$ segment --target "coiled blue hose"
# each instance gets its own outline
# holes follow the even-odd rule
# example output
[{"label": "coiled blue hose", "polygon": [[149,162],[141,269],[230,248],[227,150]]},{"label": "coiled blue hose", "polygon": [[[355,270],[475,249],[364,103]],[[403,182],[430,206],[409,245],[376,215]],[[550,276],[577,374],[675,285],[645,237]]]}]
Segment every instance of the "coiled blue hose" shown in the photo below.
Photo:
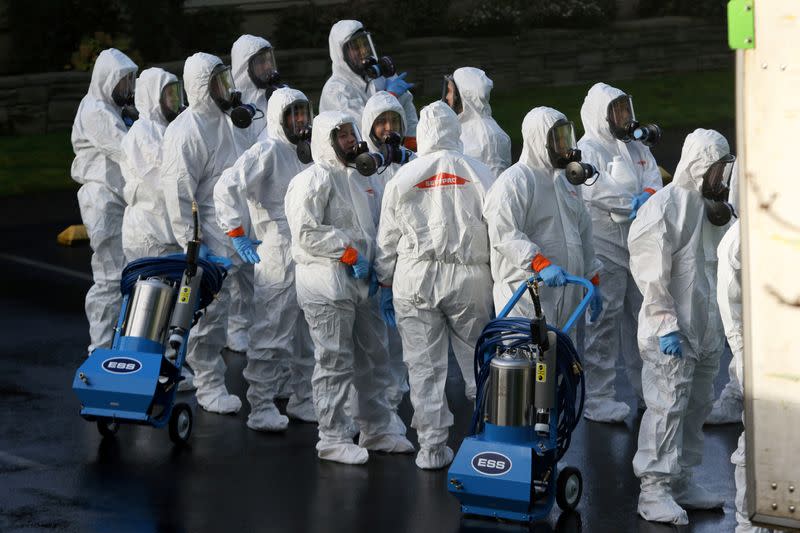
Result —
[{"label": "coiled blue hose", "polygon": [[[585,386],[580,358],[574,345],[567,334],[548,325],[549,330],[556,333],[557,367],[557,396],[556,407],[558,415],[556,442],[557,446],[556,461],[560,460],[569,448],[572,433],[580,420],[584,408]],[[533,343],[530,320],[525,318],[508,318],[504,315],[511,309],[504,309],[500,317],[489,322],[478,339],[474,356],[474,368],[477,394],[475,410],[471,421],[470,434],[474,435],[480,431],[484,411],[490,371],[490,363],[499,346],[502,351],[523,345]],[[583,311],[585,304],[578,308]]]},{"label": "coiled blue hose", "polygon": [[[130,294],[139,278],[158,277],[164,278],[174,283],[180,283],[186,267],[186,254],[173,254],[168,256],[158,257],[147,257],[132,261],[123,270],[121,280],[121,291],[123,295]],[[222,284],[227,274],[227,270],[210,261],[203,259],[198,259],[198,264],[203,270],[199,303],[199,309],[205,309],[213,300],[215,295],[221,290]]]}]

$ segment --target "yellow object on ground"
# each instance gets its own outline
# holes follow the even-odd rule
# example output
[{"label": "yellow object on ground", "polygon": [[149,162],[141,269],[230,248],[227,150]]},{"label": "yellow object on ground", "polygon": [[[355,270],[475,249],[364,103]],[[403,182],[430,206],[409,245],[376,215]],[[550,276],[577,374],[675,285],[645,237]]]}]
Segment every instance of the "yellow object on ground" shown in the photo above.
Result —
[{"label": "yellow object on ground", "polygon": [[71,246],[79,242],[88,240],[88,235],[85,226],[81,224],[82,225],[71,225],[59,234],[57,238],[58,243],[64,246]]}]

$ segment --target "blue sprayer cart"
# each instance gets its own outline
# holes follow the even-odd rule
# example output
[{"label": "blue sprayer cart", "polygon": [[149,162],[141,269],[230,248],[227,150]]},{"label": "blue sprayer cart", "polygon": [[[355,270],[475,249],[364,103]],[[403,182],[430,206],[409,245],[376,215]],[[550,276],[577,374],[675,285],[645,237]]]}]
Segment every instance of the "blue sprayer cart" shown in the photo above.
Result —
[{"label": "blue sprayer cart", "polygon": [[[477,390],[476,404],[469,435],[464,440],[448,472],[449,490],[460,502],[463,513],[523,522],[543,520],[548,517],[556,500],[563,510],[573,510],[579,503],[583,486],[580,470],[569,466],[559,471],[558,463],[568,449],[572,433],[582,415],[584,390],[583,373],[579,357],[567,333],[583,314],[594,292],[593,284],[584,279],[568,276],[567,283],[583,286],[587,292],[561,332],[547,324],[539,303],[538,282],[534,277],[521,284],[505,307],[485,328],[476,346],[475,371]],[[529,318],[508,318],[509,313],[527,290],[533,300],[536,316]]]},{"label": "blue sprayer cart", "polygon": [[87,420],[96,422],[99,432],[105,437],[115,434],[122,423],[148,425],[159,428],[169,425],[169,435],[173,442],[180,445],[187,442],[191,434],[193,417],[190,405],[184,402],[176,403],[177,386],[183,379],[181,372],[185,359],[189,332],[221,287],[230,263],[222,258],[201,258],[202,250],[198,234],[197,208],[193,205],[194,239],[190,241],[185,254],[143,258],[130,263],[124,268],[121,281],[122,303],[111,348],[96,348],[74,374],[73,388],[81,403],[80,415]]}]

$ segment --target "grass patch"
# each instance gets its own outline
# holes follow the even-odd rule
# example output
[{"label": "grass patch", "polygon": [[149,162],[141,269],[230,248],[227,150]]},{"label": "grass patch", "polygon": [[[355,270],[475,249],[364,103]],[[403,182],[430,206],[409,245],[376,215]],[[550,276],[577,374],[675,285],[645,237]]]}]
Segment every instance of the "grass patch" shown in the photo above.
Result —
[{"label": "grass patch", "polygon": [[[677,74],[658,78],[609,82],[633,95],[635,109],[639,118],[649,122],[654,122],[665,128],[694,125],[708,127],[723,121],[732,121],[735,116],[734,71],[716,71],[718,72]],[[70,177],[70,166],[74,157],[70,142],[70,133],[66,131],[41,135],[9,137],[0,137],[0,196],[16,195],[78,188]],[[526,113],[533,107],[544,105],[558,109],[574,122],[578,139],[582,133],[580,107],[592,82],[573,86],[557,87],[537,87],[508,92],[497,91],[492,97],[493,115],[504,130],[510,135],[515,146],[521,147],[521,123]]]},{"label": "grass patch", "polygon": [[80,186],[70,178],[70,167],[74,158],[70,140],[70,131],[38,135],[0,137],[0,196],[4,196],[70,189],[76,189]]},{"label": "grass patch", "polygon": [[[735,117],[735,87],[733,71],[714,71],[716,72],[675,74],[657,78],[606,82],[627,92],[633,96],[635,110],[638,118],[644,121],[657,123],[663,128],[693,125],[705,128],[722,121],[732,121]],[[521,125],[525,114],[531,109],[538,106],[548,106],[559,110],[575,123],[577,139],[584,133],[580,117],[580,109],[589,88],[595,83],[586,83],[578,85],[561,87],[538,87],[507,93],[500,91],[492,94],[492,108],[494,118],[511,137],[513,143],[517,146],[522,144]]]}]

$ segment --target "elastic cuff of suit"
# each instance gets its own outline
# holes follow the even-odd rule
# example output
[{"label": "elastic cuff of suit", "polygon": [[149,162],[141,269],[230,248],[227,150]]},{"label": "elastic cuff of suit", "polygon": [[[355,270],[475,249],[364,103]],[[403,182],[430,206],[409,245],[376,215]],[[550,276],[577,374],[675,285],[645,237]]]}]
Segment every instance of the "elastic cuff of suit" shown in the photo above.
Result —
[{"label": "elastic cuff of suit", "polygon": [[537,254],[530,263],[534,271],[539,272],[545,268],[546,268],[552,264],[551,261],[541,254]]},{"label": "elastic cuff of suit", "polygon": [[417,141],[416,137],[405,137],[403,142],[403,146],[406,148],[415,152],[417,151]]},{"label": "elastic cuff of suit", "polygon": [[654,194],[655,194],[656,190],[651,188],[647,188],[643,189],[644,192],[648,192],[651,196]]},{"label": "elastic cuff of suit", "polygon": [[351,266],[357,262],[358,256],[358,251],[354,248],[348,246],[340,258],[341,262]]},{"label": "elastic cuff of suit", "polygon": [[242,226],[240,226],[236,228],[227,232],[227,235],[232,238],[240,237],[246,235]]},{"label": "elastic cuff of suit", "polygon": [[591,283],[595,286],[599,286],[600,282],[599,274],[595,274],[591,279]]}]

